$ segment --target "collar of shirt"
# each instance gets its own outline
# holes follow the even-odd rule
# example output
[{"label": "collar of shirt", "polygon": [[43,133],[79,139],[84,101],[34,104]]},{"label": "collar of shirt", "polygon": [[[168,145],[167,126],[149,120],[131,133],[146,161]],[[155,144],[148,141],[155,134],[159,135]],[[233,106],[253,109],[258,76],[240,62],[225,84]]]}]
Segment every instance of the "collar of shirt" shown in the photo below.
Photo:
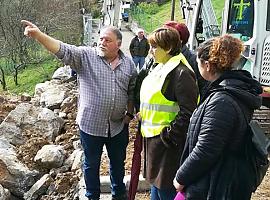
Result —
[{"label": "collar of shirt", "polygon": [[[122,64],[122,61],[120,61],[126,57],[126,56],[123,52],[123,51],[119,49],[118,53],[119,55],[119,61],[118,66],[121,62]],[[103,61],[105,63],[109,65],[111,64],[109,63],[108,63],[102,54],[102,52],[101,52],[96,49],[97,54]]]}]

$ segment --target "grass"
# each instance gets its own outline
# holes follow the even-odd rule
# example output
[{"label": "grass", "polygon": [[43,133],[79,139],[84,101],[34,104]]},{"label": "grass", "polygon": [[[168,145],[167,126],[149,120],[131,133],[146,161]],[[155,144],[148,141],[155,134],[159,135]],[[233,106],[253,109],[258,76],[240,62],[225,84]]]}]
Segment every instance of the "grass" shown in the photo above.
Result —
[{"label": "grass", "polygon": [[[18,80],[19,84],[20,85],[16,86],[11,75],[6,77],[7,87],[8,93],[17,94],[21,94],[26,93],[32,95],[34,94],[34,91],[36,84],[44,82],[51,79],[52,76],[58,65],[58,62],[55,60],[51,60],[44,63],[46,64],[41,64],[33,66],[29,66],[25,69],[18,75]],[[0,92],[0,94],[4,92],[1,87]]]},{"label": "grass", "polygon": [[[145,33],[149,33],[159,27],[167,21],[171,20],[171,3],[170,1],[166,3],[160,6],[159,6],[158,10],[159,11],[154,14],[139,13],[135,16],[134,17],[144,29],[147,32]],[[176,2],[175,9],[175,19],[176,21],[183,22],[182,15],[180,11],[178,2]]]},{"label": "grass", "polygon": [[215,11],[217,19],[219,23],[219,25],[221,25],[222,19],[222,12],[225,4],[225,0],[212,0],[213,7]]},{"label": "grass", "polygon": [[[170,1],[165,4],[160,6],[159,12],[154,15],[153,18],[156,18],[163,22],[163,23],[167,21],[171,20],[171,3]],[[177,1],[175,7],[175,21],[183,22],[182,16],[182,12],[181,14],[180,9],[178,5],[179,5]]]},{"label": "grass", "polygon": [[[145,29],[147,33],[151,33],[154,30],[159,27],[167,21],[171,20],[171,1],[169,1],[164,4],[160,6],[159,5],[158,12],[150,15],[149,14],[145,14],[139,13],[139,15],[138,16],[134,16],[140,25],[141,26]],[[212,0],[212,2],[216,15],[219,24],[221,24],[222,18],[222,10],[224,7],[224,1],[226,0]],[[178,2],[176,2],[175,9],[175,21],[181,22],[185,22],[183,18],[182,17],[182,11],[180,7]]]}]

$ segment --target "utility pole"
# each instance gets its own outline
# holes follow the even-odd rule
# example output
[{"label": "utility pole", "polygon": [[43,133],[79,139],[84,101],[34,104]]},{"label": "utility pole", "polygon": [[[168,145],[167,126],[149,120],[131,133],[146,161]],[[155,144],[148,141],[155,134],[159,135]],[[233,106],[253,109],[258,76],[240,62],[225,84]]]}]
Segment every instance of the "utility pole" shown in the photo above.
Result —
[{"label": "utility pole", "polygon": [[171,11],[171,21],[174,21],[175,15],[175,0],[172,0]]},{"label": "utility pole", "polygon": [[92,18],[91,14],[85,14],[84,16],[83,14],[83,19],[84,35],[84,44],[88,46],[91,46],[92,30]]},{"label": "utility pole", "polygon": [[116,26],[117,28],[121,28],[120,21],[121,7],[122,7],[121,3],[122,5],[122,1],[120,0],[114,0],[115,4],[114,9],[114,13],[113,26]]}]

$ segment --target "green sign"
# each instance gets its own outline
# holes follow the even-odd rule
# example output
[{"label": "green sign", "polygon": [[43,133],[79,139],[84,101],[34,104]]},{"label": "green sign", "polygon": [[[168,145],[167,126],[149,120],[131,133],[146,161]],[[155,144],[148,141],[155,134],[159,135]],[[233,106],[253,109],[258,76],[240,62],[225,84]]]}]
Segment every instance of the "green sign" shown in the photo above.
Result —
[{"label": "green sign", "polygon": [[240,0],[240,2],[238,3],[233,3],[233,6],[238,9],[238,12],[236,20],[237,20],[241,21],[243,18],[243,11],[244,7],[249,7],[251,5],[250,2],[244,2],[244,0]]}]

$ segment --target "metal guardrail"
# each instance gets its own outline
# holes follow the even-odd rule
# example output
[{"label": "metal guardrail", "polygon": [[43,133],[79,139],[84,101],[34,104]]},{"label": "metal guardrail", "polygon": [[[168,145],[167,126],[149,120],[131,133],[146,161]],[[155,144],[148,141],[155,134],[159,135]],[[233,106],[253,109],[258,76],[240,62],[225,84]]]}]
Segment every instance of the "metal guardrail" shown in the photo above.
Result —
[{"label": "metal guardrail", "polygon": [[94,42],[97,42],[98,37],[101,26],[101,20],[99,19],[93,19],[92,15],[90,14],[84,14],[83,17],[83,26],[84,34],[83,41],[83,45],[90,46],[92,46]]},{"label": "metal guardrail", "polygon": [[202,6],[203,6],[202,11],[202,16],[204,27],[204,33],[206,33],[206,38],[210,38],[221,35],[220,34],[220,30],[218,22],[216,18],[214,9],[212,5],[211,0],[204,0]]}]

